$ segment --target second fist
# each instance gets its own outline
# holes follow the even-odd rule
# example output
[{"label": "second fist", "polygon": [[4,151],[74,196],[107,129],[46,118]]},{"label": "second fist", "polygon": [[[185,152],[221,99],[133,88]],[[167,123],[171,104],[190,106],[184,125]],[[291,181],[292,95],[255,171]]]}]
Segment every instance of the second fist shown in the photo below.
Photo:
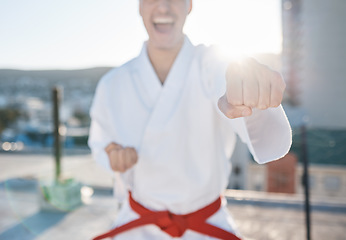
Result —
[{"label": "second fist", "polygon": [[120,145],[113,142],[112,141],[105,149],[106,153],[107,153],[112,170],[120,172],[124,172],[126,171],[137,163],[138,159],[138,157],[137,153],[135,149],[131,147],[124,147]]}]

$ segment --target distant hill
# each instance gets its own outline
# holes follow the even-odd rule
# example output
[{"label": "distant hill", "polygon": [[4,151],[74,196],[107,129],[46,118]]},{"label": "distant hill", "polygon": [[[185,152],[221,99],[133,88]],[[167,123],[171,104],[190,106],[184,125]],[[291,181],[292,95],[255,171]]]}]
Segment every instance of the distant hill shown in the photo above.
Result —
[{"label": "distant hill", "polygon": [[[53,81],[64,79],[90,79],[99,80],[102,75],[103,75],[113,67],[97,67],[93,68],[70,70],[31,70],[9,69],[0,69],[0,79],[17,79],[23,77],[23,76],[32,78],[33,79],[40,79],[55,80]],[[261,53],[263,54],[256,54],[252,56],[262,63],[267,65],[275,70],[280,71],[281,69],[281,54]]]},{"label": "distant hill", "polygon": [[[43,79],[55,81],[60,81],[63,79],[86,79],[98,81],[106,72],[114,67],[97,67],[93,68],[70,70],[31,70],[9,69],[0,69],[0,81],[5,79],[8,80],[14,80],[18,79],[22,77],[28,77],[34,79]],[[262,63],[267,65],[273,69],[279,71],[281,70],[281,54],[261,53],[263,54],[256,54],[252,56]]]},{"label": "distant hill", "polygon": [[110,67],[99,67],[97,68],[70,70],[26,70],[4,69],[0,69],[0,105],[17,104],[22,104],[24,100],[33,97],[41,99],[45,102],[50,101],[51,97],[51,89],[56,86],[62,87],[65,101],[70,102],[70,104],[79,104],[84,109],[88,109],[98,82],[104,74],[110,70]]},{"label": "distant hill", "polygon": [[0,80],[15,80],[24,77],[28,77],[34,79],[42,79],[54,81],[60,81],[63,79],[87,79],[97,81],[108,71],[112,68],[110,67],[99,67],[95,68],[84,69],[72,70],[27,70],[5,69],[0,69]]}]

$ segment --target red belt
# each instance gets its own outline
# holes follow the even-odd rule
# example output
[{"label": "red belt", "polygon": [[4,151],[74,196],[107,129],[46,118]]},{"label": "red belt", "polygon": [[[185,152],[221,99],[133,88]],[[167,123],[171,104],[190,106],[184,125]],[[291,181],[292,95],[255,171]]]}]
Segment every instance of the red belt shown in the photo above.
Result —
[{"label": "red belt", "polygon": [[228,240],[241,240],[233,234],[206,222],[207,219],[216,212],[217,212],[221,205],[221,200],[220,196],[217,200],[203,208],[191,213],[184,215],[177,215],[167,211],[151,211],[140,204],[133,199],[130,192],[129,197],[129,202],[132,209],[141,216],[140,218],[121,226],[115,228],[101,235],[94,238],[93,240],[99,240],[115,236],[118,234],[134,228],[149,224],[154,224],[160,228],[160,229],[173,237],[181,237],[187,229],[189,229],[202,234],[221,239]]}]

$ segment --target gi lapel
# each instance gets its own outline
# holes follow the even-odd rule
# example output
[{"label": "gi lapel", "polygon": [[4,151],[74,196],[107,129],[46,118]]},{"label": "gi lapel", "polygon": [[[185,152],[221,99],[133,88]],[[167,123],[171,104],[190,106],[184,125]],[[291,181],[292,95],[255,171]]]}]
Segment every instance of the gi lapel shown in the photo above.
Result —
[{"label": "gi lapel", "polygon": [[146,50],[142,50],[141,56],[138,59],[142,65],[137,71],[134,71],[134,80],[144,104],[148,107],[149,114],[146,125],[144,129],[141,142],[138,151],[140,159],[134,168],[134,182],[132,190],[134,195],[139,199],[141,198],[136,194],[145,194],[143,186],[143,180],[146,180],[145,175],[149,173],[148,168],[154,167],[158,164],[164,164],[162,157],[159,153],[161,151],[159,142],[165,137],[171,134],[173,129],[170,129],[170,123],[174,123],[175,116],[178,106],[182,104],[181,99],[188,78],[190,66],[193,56],[194,48],[190,41],[186,37],[183,45],[171,69],[163,86],[161,84],[147,56]]},{"label": "gi lapel", "polygon": [[[165,127],[173,117],[178,105],[180,101],[180,97],[183,91],[185,84],[188,80],[187,76],[189,71],[191,60],[192,62],[194,48],[193,46],[187,37],[185,37],[185,40],[181,50],[178,55],[168,75],[162,88],[161,92],[158,96],[156,103],[153,109],[145,132],[150,131],[151,128],[156,131],[161,129]],[[157,83],[160,83],[156,75]]]},{"label": "gi lapel", "polygon": [[162,86],[148,57],[147,52],[146,43],[144,43],[143,47],[140,54],[133,62],[130,67],[131,74],[134,85],[137,93],[143,104],[150,114],[153,109],[162,90]]}]

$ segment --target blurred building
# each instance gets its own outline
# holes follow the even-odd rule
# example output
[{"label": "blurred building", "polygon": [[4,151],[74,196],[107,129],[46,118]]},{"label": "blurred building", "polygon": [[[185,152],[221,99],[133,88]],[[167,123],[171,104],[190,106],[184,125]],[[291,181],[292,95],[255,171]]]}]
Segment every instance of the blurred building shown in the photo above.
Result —
[{"label": "blurred building", "polygon": [[346,129],[346,111],[345,107],[346,99],[346,49],[345,45],[346,41],[346,0],[282,0],[283,47],[283,73],[287,83],[287,91],[292,105],[299,106],[303,109],[308,120],[308,124],[310,128],[339,129]]},{"label": "blurred building", "polygon": [[[335,166],[327,165],[315,164],[310,166],[309,170],[310,176],[309,180],[310,186],[310,193],[312,197],[332,197],[346,200],[346,166]],[[263,191],[267,192],[269,187],[267,179],[268,175],[268,169],[267,165],[249,164],[248,167],[248,176],[245,189],[249,190],[258,191]],[[301,164],[296,165],[295,186],[295,194],[303,194],[304,192],[303,186],[302,184],[303,168]],[[281,192],[285,192],[284,188]]]},{"label": "blurred building", "polygon": [[[301,146],[303,141],[300,128],[303,124],[307,126],[307,138],[308,156],[310,164],[310,187],[312,196],[321,196],[346,198],[346,110],[345,106],[346,100],[346,50],[345,46],[346,40],[346,13],[346,0],[282,0],[283,47],[282,58],[282,72],[287,84],[287,96],[284,106],[293,129],[293,143],[291,151],[295,153],[299,160],[296,166],[295,177],[295,193],[303,193],[302,182],[303,170],[300,157]],[[268,173],[270,166],[263,166],[250,163],[249,165],[246,189],[261,191],[268,191],[270,187],[268,183]],[[283,181],[286,179],[278,178]]]}]

